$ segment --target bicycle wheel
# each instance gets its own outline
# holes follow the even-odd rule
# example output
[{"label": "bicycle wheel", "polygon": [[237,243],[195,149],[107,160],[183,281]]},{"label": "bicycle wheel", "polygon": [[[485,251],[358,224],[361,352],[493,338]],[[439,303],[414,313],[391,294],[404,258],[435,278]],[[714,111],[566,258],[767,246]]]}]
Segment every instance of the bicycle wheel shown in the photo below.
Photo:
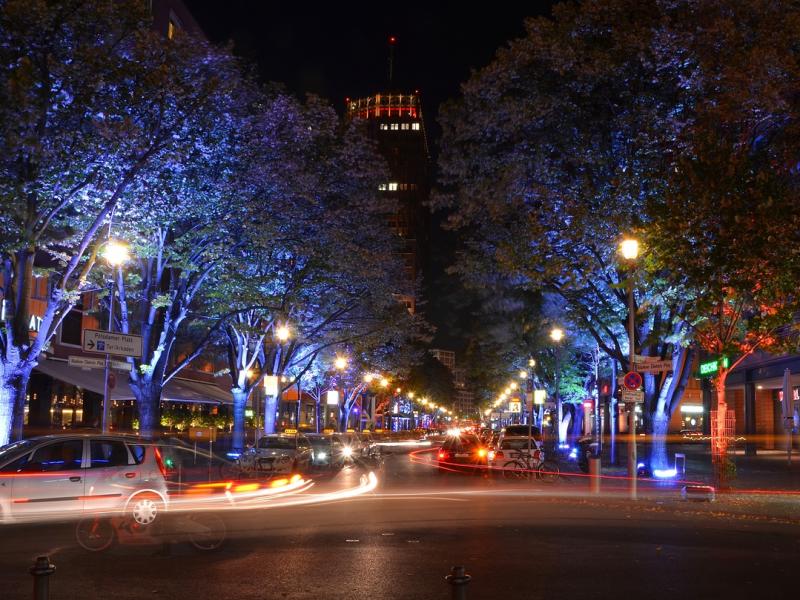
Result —
[{"label": "bicycle wheel", "polygon": [[215,551],[220,549],[225,541],[227,536],[227,529],[225,523],[219,516],[209,513],[199,513],[189,517],[192,526],[189,535],[189,541],[192,546],[201,551]]},{"label": "bicycle wheel", "polygon": [[115,533],[114,528],[109,519],[103,519],[97,517],[91,518],[83,519],[76,524],[76,539],[79,545],[86,550],[92,552],[99,552],[107,549],[111,547],[115,540]]},{"label": "bicycle wheel", "polygon": [[529,472],[524,463],[518,460],[509,461],[503,465],[503,477],[506,479],[520,480],[529,478]]},{"label": "bicycle wheel", "polygon": [[228,462],[221,462],[219,469],[220,477],[223,480],[239,480],[243,478],[243,472],[240,466],[236,463]]},{"label": "bicycle wheel", "polygon": [[560,472],[558,465],[554,461],[544,460],[539,466],[537,473],[537,477],[542,481],[546,483],[553,483],[558,480]]}]

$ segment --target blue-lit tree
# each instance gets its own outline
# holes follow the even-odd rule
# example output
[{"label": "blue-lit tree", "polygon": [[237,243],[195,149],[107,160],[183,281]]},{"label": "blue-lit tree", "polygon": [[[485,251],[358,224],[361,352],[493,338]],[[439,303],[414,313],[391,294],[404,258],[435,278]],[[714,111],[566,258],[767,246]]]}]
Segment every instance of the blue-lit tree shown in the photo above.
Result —
[{"label": "blue-lit tree", "polygon": [[[201,117],[215,108],[219,86],[204,48],[177,41],[169,42],[152,30],[144,3],[133,1],[78,0],[58,3],[32,3],[12,0],[0,4],[0,253],[2,257],[3,314],[0,335],[0,445],[21,434],[26,387],[31,372],[65,315],[92,285],[88,278],[110,233],[111,215],[123,220],[125,208],[143,196],[158,180],[174,178],[182,168],[182,158],[194,151],[204,131]],[[37,281],[47,281],[46,299],[32,303],[31,292]],[[28,330],[31,314],[41,317],[36,334]]]},{"label": "blue-lit tree", "polygon": [[[354,123],[341,123],[334,111],[313,97],[302,104],[281,94],[264,100],[264,108],[251,125],[248,146],[248,168],[241,176],[248,191],[241,235],[230,240],[230,263],[209,300],[212,312],[237,311],[236,317],[225,320],[219,338],[226,352],[234,402],[234,446],[243,442],[245,403],[265,376],[289,376],[288,386],[312,367],[317,358],[331,349],[347,346],[374,359],[398,354],[406,338],[415,334],[418,319],[409,314],[398,298],[411,292],[403,274],[398,242],[386,223],[397,206],[379,195],[379,183],[384,180],[383,165],[371,143]],[[274,432],[277,397],[269,396],[265,409],[265,430]],[[282,325],[289,328],[287,340],[275,334]]]},{"label": "blue-lit tree", "polygon": [[546,292],[559,298],[572,329],[585,330],[604,354],[629,369],[627,350],[632,342],[639,354],[671,358],[674,373],[645,377],[647,425],[663,443],[670,414],[678,404],[690,373],[691,353],[684,341],[687,332],[677,306],[665,302],[646,286],[637,286],[635,341],[627,340],[626,270],[615,255],[620,241],[632,228],[648,218],[644,211],[648,196],[663,193],[661,156],[669,141],[662,127],[684,98],[679,68],[656,69],[659,48],[653,44],[670,8],[663,3],[613,0],[558,5],[551,19],[531,19],[526,22],[527,35],[499,51],[494,61],[463,85],[463,97],[443,111],[442,188],[438,204],[453,208],[452,225],[465,231],[468,239],[460,260],[460,270],[469,276],[500,270],[509,286]]}]

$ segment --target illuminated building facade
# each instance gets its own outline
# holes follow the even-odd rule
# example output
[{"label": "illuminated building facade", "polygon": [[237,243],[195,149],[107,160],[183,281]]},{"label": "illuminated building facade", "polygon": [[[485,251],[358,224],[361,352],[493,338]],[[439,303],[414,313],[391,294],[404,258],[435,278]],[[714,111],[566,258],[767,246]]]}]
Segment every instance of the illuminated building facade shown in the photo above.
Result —
[{"label": "illuminated building facade", "polygon": [[416,307],[416,284],[422,270],[422,261],[427,249],[428,233],[428,220],[425,205],[430,189],[430,157],[419,92],[409,94],[399,93],[380,93],[360,99],[347,99],[347,116],[351,119],[361,119],[366,122],[369,134],[378,144],[379,150],[387,163],[390,175],[388,180],[380,185],[379,191],[397,200],[398,207],[396,212],[388,217],[393,231],[403,239],[403,252],[407,292],[402,299],[412,313]]}]

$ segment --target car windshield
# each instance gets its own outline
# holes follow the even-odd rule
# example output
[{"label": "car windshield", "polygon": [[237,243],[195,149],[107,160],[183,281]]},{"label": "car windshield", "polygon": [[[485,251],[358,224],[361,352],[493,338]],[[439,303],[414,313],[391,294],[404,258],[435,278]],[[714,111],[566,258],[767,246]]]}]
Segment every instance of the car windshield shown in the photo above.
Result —
[{"label": "car windshield", "polygon": [[265,449],[295,449],[296,445],[295,439],[292,437],[277,437],[268,436],[260,439],[258,443],[258,448]]},{"label": "car windshield", "polygon": [[471,449],[477,446],[481,446],[480,441],[476,435],[470,434],[463,434],[459,436],[450,438],[446,441],[446,446],[456,449]]},{"label": "car windshield", "polygon": [[308,438],[311,445],[317,447],[321,447],[330,446],[331,442],[330,439],[322,437],[312,437]]},{"label": "car windshield", "polygon": [[530,431],[532,432],[532,436],[537,439],[541,438],[541,433],[538,427],[525,425],[514,425],[505,427],[505,436],[528,436]]},{"label": "car windshield", "polygon": [[0,447],[0,462],[6,459],[17,455],[33,448],[37,441],[28,439],[30,440],[23,440],[12,443],[2,447]]}]

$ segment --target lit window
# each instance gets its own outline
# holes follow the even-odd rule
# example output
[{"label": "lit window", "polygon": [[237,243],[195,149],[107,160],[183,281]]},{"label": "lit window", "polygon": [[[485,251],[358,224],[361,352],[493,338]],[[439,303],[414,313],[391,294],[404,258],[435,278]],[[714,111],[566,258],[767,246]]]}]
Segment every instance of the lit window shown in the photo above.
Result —
[{"label": "lit window", "polygon": [[168,39],[173,39],[178,28],[177,24],[171,19],[170,19],[168,23],[167,35]]},{"label": "lit window", "polygon": [[387,184],[385,183],[379,184],[379,188],[378,186],[379,191],[386,191],[387,189]]},{"label": "lit window", "polygon": [[399,130],[399,124],[397,123],[392,123],[391,126],[391,130]]},{"label": "lit window", "polygon": [[388,124],[384,123],[380,124],[380,130],[388,130]]},{"label": "lit window", "polygon": [[404,130],[408,130],[410,127],[409,123],[404,123],[401,125],[401,129]]},{"label": "lit window", "polygon": [[391,191],[397,191],[398,189],[398,183],[396,182],[390,182],[388,185],[388,190]]},{"label": "lit window", "polygon": [[420,124],[418,123],[413,123],[412,126],[412,130],[420,130]]}]

